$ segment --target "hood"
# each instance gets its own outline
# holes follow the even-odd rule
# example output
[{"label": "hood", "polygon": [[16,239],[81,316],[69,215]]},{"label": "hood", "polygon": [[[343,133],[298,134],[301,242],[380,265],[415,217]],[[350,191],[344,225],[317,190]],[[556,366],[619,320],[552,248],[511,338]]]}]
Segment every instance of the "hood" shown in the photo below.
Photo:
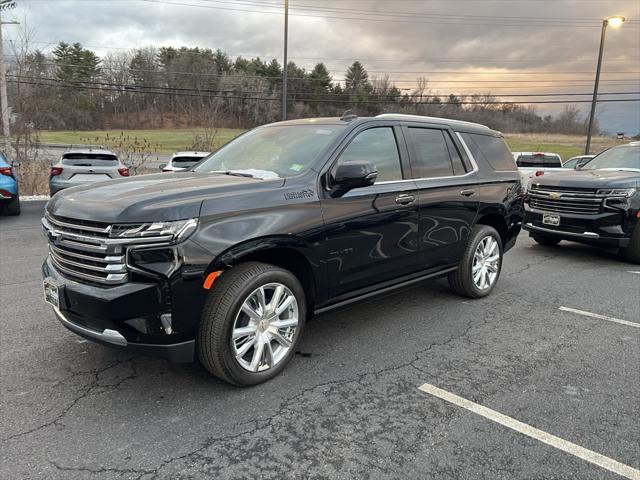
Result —
[{"label": "hood", "polygon": [[137,176],[75,187],[60,191],[49,201],[47,209],[51,214],[64,217],[108,223],[134,223],[156,221],[170,221],[198,217],[203,200],[210,200],[249,191],[278,188],[283,185],[284,179],[262,180],[252,178],[191,172],[177,172],[172,174],[163,173]]},{"label": "hood", "polygon": [[543,186],[574,187],[579,188],[637,188],[640,183],[640,173],[628,170],[571,170],[566,172],[556,173],[552,175],[543,175],[532,180],[531,184]]}]

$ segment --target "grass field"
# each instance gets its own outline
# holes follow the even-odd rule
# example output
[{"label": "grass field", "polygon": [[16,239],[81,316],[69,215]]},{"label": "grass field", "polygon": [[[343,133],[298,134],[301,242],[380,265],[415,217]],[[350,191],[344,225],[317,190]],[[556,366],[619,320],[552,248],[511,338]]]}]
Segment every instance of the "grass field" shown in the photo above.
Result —
[{"label": "grass field", "polygon": [[[117,137],[122,134],[131,139],[145,140],[152,145],[157,153],[171,153],[177,151],[190,149],[194,143],[196,135],[205,135],[204,129],[160,129],[138,130],[121,130],[73,131],[45,131],[40,133],[40,142],[47,143],[76,145],[79,144],[89,144],[102,145],[109,144],[105,136]],[[216,148],[226,143],[244,131],[240,129],[232,129],[222,128],[217,130],[213,143]]]},{"label": "grass field", "polygon": [[[111,137],[118,136],[122,133],[132,138],[144,139],[156,147],[157,153],[170,153],[175,151],[189,149],[193,144],[195,135],[204,133],[203,129],[156,129],[154,130],[122,130],[100,131],[68,131],[42,132],[40,136],[43,143],[77,144],[104,144],[106,134]],[[512,151],[539,151],[554,152],[560,154],[563,160],[584,153],[586,137],[555,134],[505,134],[506,140]],[[218,129],[214,142],[214,146],[219,147],[244,131],[241,129],[224,129]],[[592,153],[597,153],[609,147],[622,142],[609,137],[595,137],[592,142]]]}]

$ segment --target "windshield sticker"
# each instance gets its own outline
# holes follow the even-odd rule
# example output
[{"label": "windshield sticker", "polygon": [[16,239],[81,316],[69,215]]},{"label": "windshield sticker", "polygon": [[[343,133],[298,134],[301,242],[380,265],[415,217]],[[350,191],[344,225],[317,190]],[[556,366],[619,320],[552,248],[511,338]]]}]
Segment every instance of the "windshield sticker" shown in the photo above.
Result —
[{"label": "windshield sticker", "polygon": [[293,164],[288,168],[293,171],[300,172],[304,167],[304,165],[300,164]]},{"label": "windshield sticker", "polygon": [[314,133],[321,135],[329,135],[333,133],[333,131],[331,130],[323,129],[319,129],[314,131],[316,132]]}]

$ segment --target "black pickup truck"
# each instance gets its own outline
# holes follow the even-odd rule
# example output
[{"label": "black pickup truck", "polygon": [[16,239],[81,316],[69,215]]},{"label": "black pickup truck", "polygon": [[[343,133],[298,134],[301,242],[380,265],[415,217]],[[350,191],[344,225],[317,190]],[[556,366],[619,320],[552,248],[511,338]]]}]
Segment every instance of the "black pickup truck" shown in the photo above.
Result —
[{"label": "black pickup truck", "polygon": [[629,262],[640,263],[640,141],[621,145],[606,150],[581,166],[578,170],[538,177],[532,182],[527,193],[525,223],[524,227],[535,241],[543,245],[555,245],[563,239],[603,246],[618,247]]},{"label": "black pickup truck", "polygon": [[351,115],[341,118],[295,120],[263,126],[243,134],[185,172],[134,177],[63,190],[49,201],[42,223],[49,242],[49,255],[43,266],[45,296],[62,324],[76,333],[99,343],[179,361],[199,360],[214,375],[236,385],[253,385],[277,375],[293,355],[307,319],[312,315],[430,277],[447,276],[453,290],[472,299],[490,294],[499,278],[504,253],[514,245],[524,214],[522,189],[516,167],[501,134],[481,125],[435,118],[394,115],[360,118]]}]

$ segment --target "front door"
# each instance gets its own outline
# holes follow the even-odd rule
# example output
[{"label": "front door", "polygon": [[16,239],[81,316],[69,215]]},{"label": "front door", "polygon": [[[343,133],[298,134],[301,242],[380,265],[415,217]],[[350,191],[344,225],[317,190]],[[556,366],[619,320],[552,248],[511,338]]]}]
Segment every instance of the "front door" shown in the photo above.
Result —
[{"label": "front door", "polygon": [[381,125],[358,130],[348,139],[331,169],[334,173],[338,164],[346,161],[367,160],[378,168],[377,182],[372,186],[354,189],[337,198],[328,197],[321,201],[326,231],[326,244],[329,291],[331,297],[345,295],[381,282],[392,280],[417,270],[418,234],[418,217],[416,184],[408,178],[407,152],[400,128],[393,125]]}]

